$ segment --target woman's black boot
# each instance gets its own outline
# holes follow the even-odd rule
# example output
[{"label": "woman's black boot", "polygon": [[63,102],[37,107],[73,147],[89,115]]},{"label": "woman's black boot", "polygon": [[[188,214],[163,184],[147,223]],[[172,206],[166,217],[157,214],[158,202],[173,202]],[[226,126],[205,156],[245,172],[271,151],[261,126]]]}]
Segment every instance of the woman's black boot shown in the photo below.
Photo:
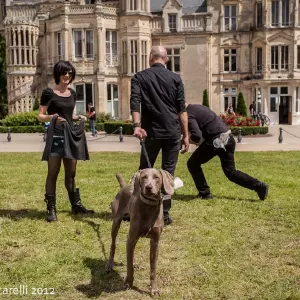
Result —
[{"label": "woman's black boot", "polygon": [[49,195],[45,194],[45,201],[47,204],[47,214],[46,219],[48,222],[52,222],[57,221],[56,208],[56,195]]},{"label": "woman's black boot", "polygon": [[82,205],[80,196],[79,187],[78,189],[77,187],[75,192],[68,192],[70,202],[72,206],[72,213],[77,214],[90,214],[94,213],[94,210],[91,210],[87,209]]}]

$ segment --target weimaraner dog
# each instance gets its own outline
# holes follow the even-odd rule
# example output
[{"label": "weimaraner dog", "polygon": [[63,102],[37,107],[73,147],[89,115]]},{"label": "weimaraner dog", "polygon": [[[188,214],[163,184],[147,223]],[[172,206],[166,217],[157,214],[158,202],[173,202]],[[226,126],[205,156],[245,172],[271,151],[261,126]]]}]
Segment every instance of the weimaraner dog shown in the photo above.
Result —
[{"label": "weimaraner dog", "polygon": [[152,296],[160,294],[157,284],[156,275],[156,266],[158,254],[158,244],[164,225],[162,199],[161,190],[163,189],[165,194],[172,195],[174,192],[174,181],[172,175],[165,171],[152,168],[148,168],[138,172],[132,177],[130,185],[127,185],[119,173],[116,175],[121,188],[112,203],[113,222],[111,234],[112,240],[109,259],[106,266],[107,271],[113,270],[114,262],[114,258],[116,246],[116,238],[124,215],[129,213],[130,219],[130,227],[127,242],[127,276],[125,280],[125,286],[128,290],[133,287],[134,263],[134,251],[136,244],[140,237],[150,238],[150,292]]}]

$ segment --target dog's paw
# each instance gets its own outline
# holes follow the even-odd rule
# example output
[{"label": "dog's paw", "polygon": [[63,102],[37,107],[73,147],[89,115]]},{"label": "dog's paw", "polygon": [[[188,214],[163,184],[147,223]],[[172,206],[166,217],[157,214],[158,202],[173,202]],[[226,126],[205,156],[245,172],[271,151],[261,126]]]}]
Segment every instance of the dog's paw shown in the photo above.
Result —
[{"label": "dog's paw", "polygon": [[105,267],[105,271],[108,273],[113,270],[114,264],[113,262],[109,261],[108,261]]},{"label": "dog's paw", "polygon": [[160,296],[160,290],[156,287],[155,289],[154,287],[152,288],[151,286],[150,291],[152,297],[159,296]]}]

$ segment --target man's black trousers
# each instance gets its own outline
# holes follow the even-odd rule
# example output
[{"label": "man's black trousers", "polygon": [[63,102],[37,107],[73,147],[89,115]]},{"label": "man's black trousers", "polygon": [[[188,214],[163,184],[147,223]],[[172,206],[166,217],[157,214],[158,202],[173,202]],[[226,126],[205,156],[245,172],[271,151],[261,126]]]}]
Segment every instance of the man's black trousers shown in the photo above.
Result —
[{"label": "man's black trousers", "polygon": [[[180,138],[178,139],[163,139],[145,138],[145,146],[149,159],[152,168],[154,165],[160,150],[162,151],[162,161],[161,168],[166,171],[167,171],[174,176],[176,165],[178,160],[178,156],[181,148],[181,142]],[[165,212],[169,211],[171,207],[171,197],[168,195],[164,195],[163,202],[163,207]],[[140,159],[140,165],[139,169],[144,169],[149,167],[144,153],[142,151]]]},{"label": "man's black trousers", "polygon": [[193,178],[195,185],[199,192],[199,196],[204,196],[210,193],[210,188],[206,181],[205,177],[202,170],[201,165],[207,162],[217,155],[220,158],[223,171],[227,178],[231,181],[243,187],[253,190],[261,182],[256,179],[240,171],[236,170],[235,166],[234,155],[236,143],[234,138],[231,133],[227,144],[225,147],[226,151],[222,148],[216,149],[213,145],[213,141],[211,140],[205,141],[197,148],[189,159],[187,163],[188,168]]}]

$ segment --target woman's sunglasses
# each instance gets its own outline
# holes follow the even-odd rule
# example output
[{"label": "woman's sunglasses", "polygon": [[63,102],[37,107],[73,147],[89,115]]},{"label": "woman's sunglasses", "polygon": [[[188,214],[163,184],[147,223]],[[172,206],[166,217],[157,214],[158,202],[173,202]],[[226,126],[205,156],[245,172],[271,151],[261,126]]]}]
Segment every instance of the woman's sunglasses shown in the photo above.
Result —
[{"label": "woman's sunglasses", "polygon": [[64,71],[62,75],[65,76],[66,76],[68,73],[70,77],[71,75],[72,77],[73,73],[72,71]]}]

